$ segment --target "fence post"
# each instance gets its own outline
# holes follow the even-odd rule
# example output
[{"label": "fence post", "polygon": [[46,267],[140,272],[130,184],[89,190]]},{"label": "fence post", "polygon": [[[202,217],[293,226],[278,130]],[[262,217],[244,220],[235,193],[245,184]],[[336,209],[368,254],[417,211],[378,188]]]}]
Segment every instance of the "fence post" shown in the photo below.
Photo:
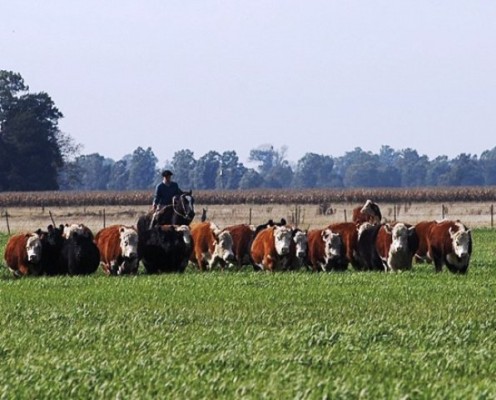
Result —
[{"label": "fence post", "polygon": [[441,219],[444,219],[445,217],[445,209],[444,204],[442,204],[441,215]]},{"label": "fence post", "polygon": [[7,229],[7,230],[9,237],[11,233],[10,230],[9,222],[8,215],[9,217],[8,213],[7,208],[5,211],[5,217]]},{"label": "fence post", "polygon": [[396,221],[397,219],[397,215],[396,206],[394,203],[393,208],[393,221]]},{"label": "fence post", "polygon": [[347,214],[346,209],[342,210],[344,211],[344,222],[347,222]]},{"label": "fence post", "polygon": [[103,210],[103,228],[107,227],[106,226],[106,218],[105,207]]},{"label": "fence post", "polygon": [[251,226],[252,222],[252,209],[250,206],[249,211],[249,223]]}]

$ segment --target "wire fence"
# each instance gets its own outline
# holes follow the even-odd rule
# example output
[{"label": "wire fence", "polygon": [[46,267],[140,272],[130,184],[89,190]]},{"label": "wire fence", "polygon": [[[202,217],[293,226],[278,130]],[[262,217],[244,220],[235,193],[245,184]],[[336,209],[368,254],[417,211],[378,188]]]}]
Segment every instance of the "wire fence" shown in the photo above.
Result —
[{"label": "wire fence", "polygon": [[[199,221],[202,208],[206,208],[207,218],[221,227],[244,223],[256,225],[265,223],[270,219],[277,221],[284,217],[291,224],[304,229],[323,228],[331,223],[351,221],[352,209],[361,204],[349,203],[337,203],[332,205],[297,204],[291,205],[283,204],[247,205],[197,205],[197,216],[194,221]],[[95,232],[104,227],[115,224],[134,226],[139,217],[149,211],[149,206],[112,206],[108,207],[96,206],[82,207],[58,207],[49,209],[45,207],[18,207],[0,208],[0,232],[4,233],[29,232],[45,228],[50,224],[83,223]],[[425,220],[438,220],[445,219],[460,220],[468,226],[475,228],[481,227],[494,228],[494,205],[488,202],[469,202],[465,203],[410,203],[398,204],[388,203],[380,205],[384,222],[399,221],[412,224]]]}]

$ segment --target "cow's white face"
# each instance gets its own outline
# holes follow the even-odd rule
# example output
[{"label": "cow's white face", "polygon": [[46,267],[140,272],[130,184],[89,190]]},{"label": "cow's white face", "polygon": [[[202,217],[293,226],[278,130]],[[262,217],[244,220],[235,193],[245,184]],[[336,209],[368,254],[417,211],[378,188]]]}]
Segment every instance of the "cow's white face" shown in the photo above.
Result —
[{"label": "cow's white face", "polygon": [[38,235],[32,235],[27,238],[26,243],[27,258],[29,262],[33,263],[37,263],[40,261],[42,253],[42,246],[41,241]]},{"label": "cow's white face", "polygon": [[294,236],[293,240],[295,244],[295,252],[297,257],[301,259],[305,258],[307,253],[308,245],[308,240],[307,235],[305,232],[301,231],[297,231]]},{"label": "cow's white face", "polygon": [[69,225],[67,223],[64,227],[63,233],[63,237],[67,239],[70,237],[73,232],[78,233],[76,234],[80,235],[86,234],[86,227],[82,224],[73,224]]},{"label": "cow's white face", "polygon": [[454,253],[460,258],[467,257],[469,255],[470,237],[470,230],[466,230],[461,224],[457,224],[459,229],[456,232],[452,230],[452,228],[449,229],[449,233],[452,241],[452,245]]},{"label": "cow's white face", "polygon": [[125,227],[121,227],[119,233],[120,231],[120,243],[121,253],[123,257],[127,258],[132,259],[137,257],[138,239],[138,235],[136,230],[129,228]]},{"label": "cow's white face", "polygon": [[217,257],[229,262],[234,260],[234,254],[232,249],[233,243],[231,234],[227,231],[222,231],[216,235],[216,241],[214,245],[214,253],[213,251],[214,258]]},{"label": "cow's white face", "polygon": [[176,231],[184,233],[183,234],[183,240],[186,245],[191,245],[192,242],[190,228],[186,225],[182,225],[178,227],[177,226]]},{"label": "cow's white face", "polygon": [[331,229],[325,229],[322,233],[322,238],[324,242],[325,250],[325,256],[328,260],[335,257],[341,256],[342,252],[342,248],[343,244],[341,236],[337,233],[332,232]]},{"label": "cow's white face", "polygon": [[289,254],[290,249],[290,245],[292,238],[292,233],[291,229],[290,229],[285,226],[276,226],[274,229],[275,248],[277,253],[282,256]]},{"label": "cow's white face", "polygon": [[392,235],[392,241],[390,251],[395,252],[400,252],[408,250],[408,244],[409,228],[405,224],[401,223],[397,223],[393,228],[391,233]]}]

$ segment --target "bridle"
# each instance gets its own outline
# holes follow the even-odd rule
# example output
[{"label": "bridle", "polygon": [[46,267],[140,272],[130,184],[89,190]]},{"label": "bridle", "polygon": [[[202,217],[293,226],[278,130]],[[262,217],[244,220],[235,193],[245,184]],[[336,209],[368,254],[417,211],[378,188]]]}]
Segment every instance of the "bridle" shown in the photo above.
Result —
[{"label": "bridle", "polygon": [[183,211],[178,210],[177,205],[178,204],[176,199],[176,195],[172,200],[172,207],[174,212],[181,217],[187,220],[193,219],[187,214],[186,213],[183,200],[183,195],[178,196],[180,200],[179,204],[180,204]]}]

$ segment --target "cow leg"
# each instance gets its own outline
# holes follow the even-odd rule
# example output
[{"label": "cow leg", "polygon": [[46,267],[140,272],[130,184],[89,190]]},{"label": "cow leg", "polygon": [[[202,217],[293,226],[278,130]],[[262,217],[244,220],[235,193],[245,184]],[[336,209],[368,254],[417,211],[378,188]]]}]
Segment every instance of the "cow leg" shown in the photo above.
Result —
[{"label": "cow leg", "polygon": [[430,253],[432,254],[432,258],[434,263],[436,272],[440,272],[442,271],[442,267],[444,263],[442,255],[437,252],[433,251]]},{"label": "cow leg", "polygon": [[270,255],[269,253],[269,255],[265,255],[263,261],[263,266],[264,266],[266,270],[273,271],[274,261]]}]

